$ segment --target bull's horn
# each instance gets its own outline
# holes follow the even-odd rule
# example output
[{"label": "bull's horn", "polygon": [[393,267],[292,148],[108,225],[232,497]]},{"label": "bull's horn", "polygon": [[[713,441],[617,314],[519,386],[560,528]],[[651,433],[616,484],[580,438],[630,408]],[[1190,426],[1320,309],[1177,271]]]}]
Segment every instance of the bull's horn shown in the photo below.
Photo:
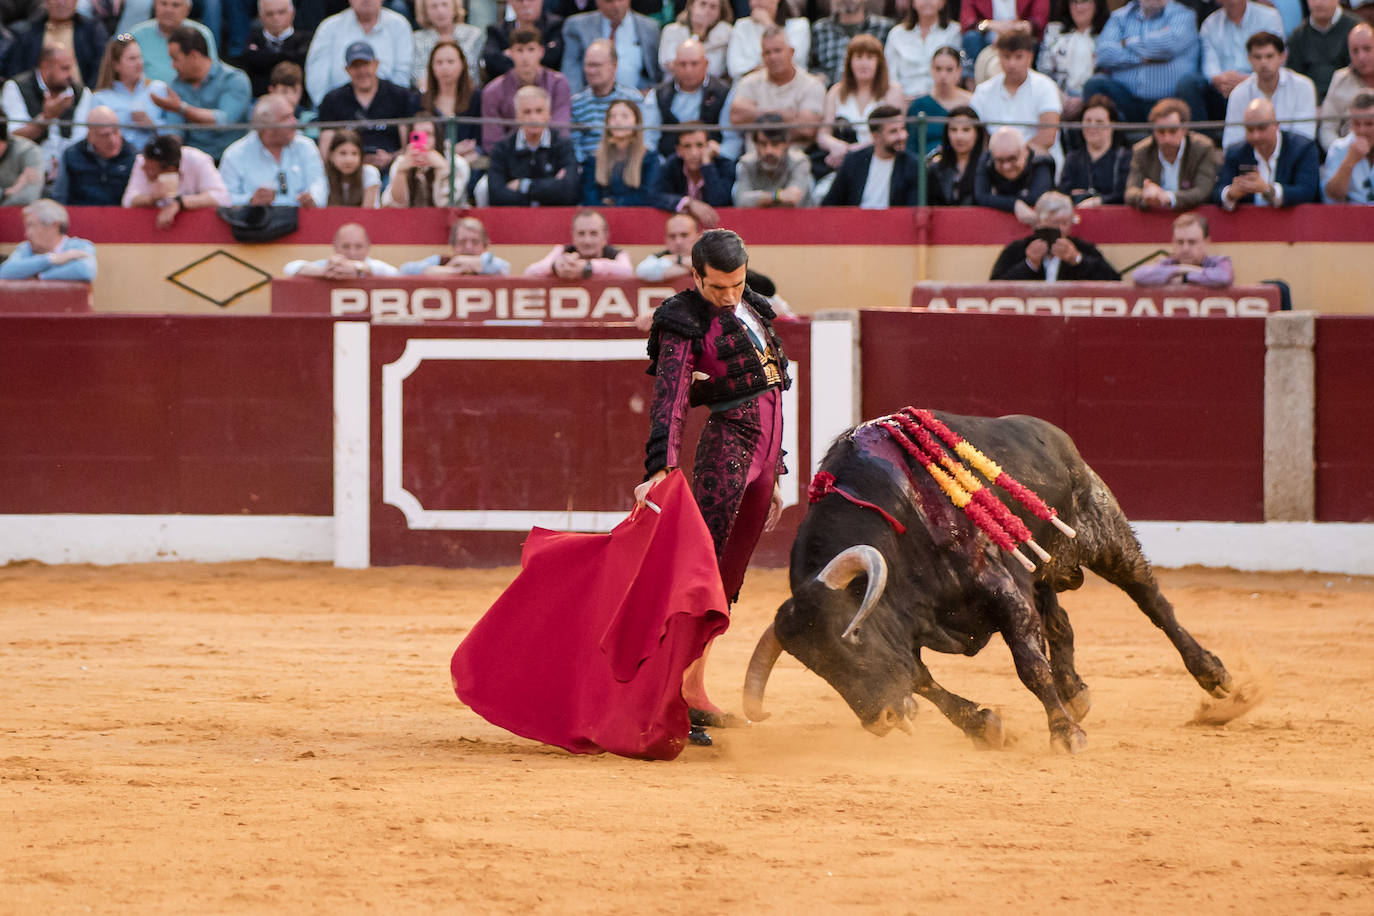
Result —
[{"label": "bull's horn", "polygon": [[855,632],[876,605],[885,588],[887,577],[887,564],[881,552],[869,545],[854,545],[834,558],[816,577],[831,589],[839,590],[846,588],[860,572],[866,573],[868,581],[866,591],[858,612],[841,635],[842,639],[853,641]]},{"label": "bull's horn", "polygon": [[770,714],[763,710],[763,696],[770,673],[782,651],[782,647],[775,633],[774,626],[771,622],[759,639],[747,669],[744,688],[743,706],[747,719],[757,722],[766,719]]}]

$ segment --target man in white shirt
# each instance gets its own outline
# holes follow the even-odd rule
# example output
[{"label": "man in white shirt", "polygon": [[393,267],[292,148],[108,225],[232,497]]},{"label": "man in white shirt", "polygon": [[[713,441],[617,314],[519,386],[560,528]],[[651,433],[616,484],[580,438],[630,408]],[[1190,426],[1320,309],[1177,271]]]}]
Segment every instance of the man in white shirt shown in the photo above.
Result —
[{"label": "man in white shirt", "polygon": [[30,140],[40,148],[44,161],[44,182],[50,184],[56,180],[59,164],[66,149],[85,138],[87,131],[86,124],[91,104],[91,94],[76,77],[76,60],[71,49],[61,44],[50,44],[41,50],[38,68],[18,74],[4,83],[0,98],[10,135]]},{"label": "man in white shirt", "polygon": [[353,42],[362,41],[371,46],[379,63],[378,76],[402,87],[411,86],[411,67],[413,55],[413,39],[409,23],[402,15],[382,7],[382,0],[349,0],[350,9],[326,18],[315,33],[307,53],[305,68],[307,94],[318,104],[330,90],[349,82],[344,52]]},{"label": "man in white shirt", "polygon": [[1222,147],[1226,148],[1244,139],[1243,114],[1250,102],[1257,98],[1266,98],[1272,103],[1284,129],[1315,140],[1317,133],[1316,90],[1312,80],[1287,68],[1284,40],[1278,35],[1261,31],[1249,37],[1246,46],[1253,73],[1234,88],[1228,101]]},{"label": "man in white shirt", "polygon": [[334,252],[329,258],[312,262],[301,259],[292,261],[285,265],[284,272],[285,276],[316,277],[335,280],[351,280],[368,277],[390,277],[399,275],[399,271],[393,266],[370,256],[370,240],[363,226],[357,223],[346,223],[337,230],[333,240]]},{"label": "man in white shirt", "polygon": [[1189,104],[1193,121],[1218,120],[1224,116],[1231,93],[1251,73],[1245,45],[1249,37],[1259,31],[1266,31],[1276,35],[1286,35],[1282,18],[1277,9],[1249,0],[1220,0],[1220,8],[1206,18],[1199,29],[1201,48],[1201,72],[1180,78],[1175,93]]},{"label": "man in white shirt", "polygon": [[1374,188],[1370,185],[1374,177],[1374,92],[1365,92],[1356,97],[1349,110],[1350,133],[1336,141],[1328,151],[1322,176],[1324,200],[1329,203],[1374,204]]},{"label": "man in white shirt", "polygon": [[971,104],[990,133],[1003,126],[1010,126],[1018,130],[1035,153],[1048,154],[1054,145],[1062,110],[1059,89],[1052,80],[1031,69],[1036,43],[1032,35],[1020,31],[1005,33],[999,36],[995,44],[1002,73],[983,82],[974,91]]}]

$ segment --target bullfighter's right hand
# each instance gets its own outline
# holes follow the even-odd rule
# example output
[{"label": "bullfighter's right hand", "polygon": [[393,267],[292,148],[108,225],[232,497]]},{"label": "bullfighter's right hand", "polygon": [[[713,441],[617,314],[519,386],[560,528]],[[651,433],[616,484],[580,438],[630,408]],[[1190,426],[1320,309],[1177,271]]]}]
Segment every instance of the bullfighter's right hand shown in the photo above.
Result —
[{"label": "bullfighter's right hand", "polygon": [[648,479],[634,488],[634,498],[638,507],[643,507],[646,503],[648,493],[656,484],[667,476],[668,472],[666,469],[661,469]]}]

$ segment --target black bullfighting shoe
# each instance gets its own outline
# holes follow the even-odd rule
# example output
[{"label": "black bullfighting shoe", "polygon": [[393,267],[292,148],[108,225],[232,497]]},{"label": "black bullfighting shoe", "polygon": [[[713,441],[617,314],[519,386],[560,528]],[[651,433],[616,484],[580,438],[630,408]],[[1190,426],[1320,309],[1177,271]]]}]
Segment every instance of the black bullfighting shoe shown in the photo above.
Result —
[{"label": "black bullfighting shoe", "polygon": [[713,740],[703,727],[693,724],[689,730],[688,741],[691,745],[708,747],[713,745]]},{"label": "black bullfighting shoe", "polygon": [[749,723],[735,714],[714,712],[691,708],[689,712],[689,720],[692,726],[703,728],[730,728],[743,727]]}]

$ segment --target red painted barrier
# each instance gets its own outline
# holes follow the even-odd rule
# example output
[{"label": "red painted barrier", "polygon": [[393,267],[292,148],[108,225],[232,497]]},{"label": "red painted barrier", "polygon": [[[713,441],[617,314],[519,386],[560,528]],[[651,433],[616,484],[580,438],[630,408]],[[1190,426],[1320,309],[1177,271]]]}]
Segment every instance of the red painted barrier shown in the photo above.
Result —
[{"label": "red painted barrier", "polygon": [[92,305],[92,288],[90,284],[66,281],[42,280],[0,280],[0,313],[11,314],[81,314],[90,312]]},{"label": "red painted barrier", "polygon": [[1261,521],[1263,517],[1262,485],[1264,325],[1260,320],[1067,319],[1060,317],[934,313],[864,312],[861,319],[863,415],[871,418],[912,404],[986,416],[1025,412],[1053,422],[1073,436],[1085,458],[1114,490],[1128,516],[1136,519]]},{"label": "red painted barrier", "polygon": [[68,317],[6,317],[0,322],[0,513],[263,514],[332,515],[331,321],[319,319],[209,316],[197,317],[72,316]]},{"label": "red painted barrier", "polygon": [[1316,373],[1316,506],[1318,518],[1325,521],[1374,522],[1374,399],[1370,392],[1370,366],[1374,356],[1374,317],[1322,317],[1317,320],[1315,351]]},{"label": "red painted barrier", "polygon": [[928,281],[915,284],[911,297],[911,307],[936,312],[1036,315],[1079,317],[1177,318],[1182,317],[1263,317],[1266,313],[1280,310],[1280,294],[1275,286],[1234,287],[1225,289],[1192,286],[1142,287],[1129,283],[1064,282],[1058,283],[993,282],[977,283],[948,283]]}]

